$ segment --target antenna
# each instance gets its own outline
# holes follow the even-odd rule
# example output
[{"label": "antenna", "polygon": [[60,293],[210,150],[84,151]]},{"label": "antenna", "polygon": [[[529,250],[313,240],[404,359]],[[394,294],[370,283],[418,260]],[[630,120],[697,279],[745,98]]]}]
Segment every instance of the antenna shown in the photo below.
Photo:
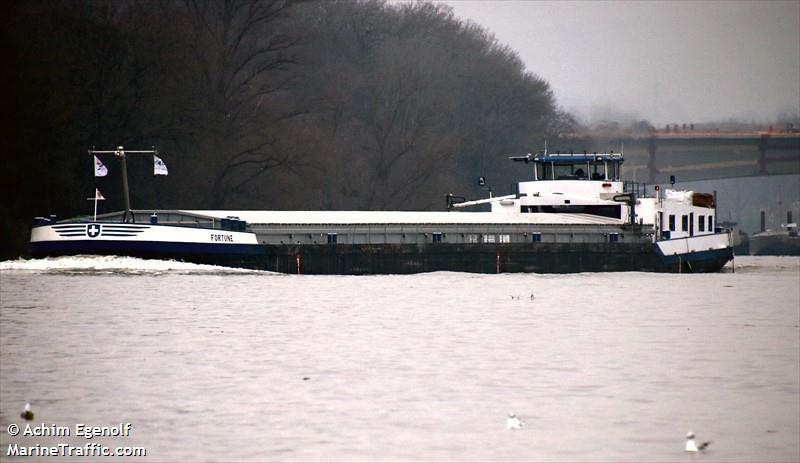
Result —
[{"label": "antenna", "polygon": [[545,142],[544,155],[547,156],[547,139],[545,139]]}]

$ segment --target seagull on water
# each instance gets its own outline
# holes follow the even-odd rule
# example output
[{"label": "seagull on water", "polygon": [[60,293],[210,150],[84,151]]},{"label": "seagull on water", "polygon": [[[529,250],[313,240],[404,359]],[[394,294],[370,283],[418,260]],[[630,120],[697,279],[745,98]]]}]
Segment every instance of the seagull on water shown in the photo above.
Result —
[{"label": "seagull on water", "polygon": [[687,442],[686,440],[685,451],[688,452],[703,452],[713,441],[704,442],[698,445],[695,439],[695,434],[691,431],[686,436]]},{"label": "seagull on water", "polygon": [[521,419],[516,416],[514,412],[510,412],[508,416],[506,425],[508,429],[512,430],[521,429],[525,424]]},{"label": "seagull on water", "polygon": [[20,417],[26,420],[31,420],[34,418],[34,414],[31,410],[31,408],[30,403],[26,402],[24,409],[25,410],[21,413]]}]

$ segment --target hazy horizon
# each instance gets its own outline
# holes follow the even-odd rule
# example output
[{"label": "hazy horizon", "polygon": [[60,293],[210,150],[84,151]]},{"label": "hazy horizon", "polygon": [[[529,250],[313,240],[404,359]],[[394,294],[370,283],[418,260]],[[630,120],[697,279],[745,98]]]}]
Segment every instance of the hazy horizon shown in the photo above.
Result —
[{"label": "hazy horizon", "polygon": [[584,121],[645,119],[658,126],[670,123],[698,123],[734,119],[767,123],[784,114],[797,116],[800,111],[800,1],[769,1],[639,2],[623,1],[605,2],[448,0],[440,2],[452,7],[455,15],[483,26],[492,32],[499,41],[516,50],[528,69],[549,82],[559,105]]}]

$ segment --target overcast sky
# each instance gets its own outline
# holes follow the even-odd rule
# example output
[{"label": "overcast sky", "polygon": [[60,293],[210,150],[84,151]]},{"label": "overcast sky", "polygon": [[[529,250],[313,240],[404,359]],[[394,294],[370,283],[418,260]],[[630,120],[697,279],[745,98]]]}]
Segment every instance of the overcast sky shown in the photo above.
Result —
[{"label": "overcast sky", "polygon": [[499,40],[517,51],[529,70],[549,82],[560,105],[584,120],[644,118],[656,124],[716,121],[732,118],[769,122],[779,114],[800,112],[800,0],[778,1],[607,1],[528,1],[446,0],[458,17],[471,20],[492,31]]}]

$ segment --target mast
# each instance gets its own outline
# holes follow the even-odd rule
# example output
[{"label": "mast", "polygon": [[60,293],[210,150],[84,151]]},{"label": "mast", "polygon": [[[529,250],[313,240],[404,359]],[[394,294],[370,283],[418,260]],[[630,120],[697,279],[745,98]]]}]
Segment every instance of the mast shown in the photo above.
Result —
[{"label": "mast", "polygon": [[123,223],[127,223],[128,219],[128,215],[130,212],[131,222],[135,223],[135,219],[131,209],[130,202],[126,157],[122,146],[118,146],[115,155],[120,159],[122,170],[122,176],[125,210],[123,216]]},{"label": "mast", "polygon": [[135,218],[130,205],[129,185],[128,181],[126,159],[126,154],[149,154],[158,155],[158,151],[154,149],[152,150],[124,150],[124,146],[117,146],[117,149],[113,151],[109,150],[89,150],[89,154],[114,154],[120,161],[122,169],[122,178],[124,198],[125,210],[123,216],[123,223],[128,223],[128,219],[130,215],[130,222],[135,224]]}]

